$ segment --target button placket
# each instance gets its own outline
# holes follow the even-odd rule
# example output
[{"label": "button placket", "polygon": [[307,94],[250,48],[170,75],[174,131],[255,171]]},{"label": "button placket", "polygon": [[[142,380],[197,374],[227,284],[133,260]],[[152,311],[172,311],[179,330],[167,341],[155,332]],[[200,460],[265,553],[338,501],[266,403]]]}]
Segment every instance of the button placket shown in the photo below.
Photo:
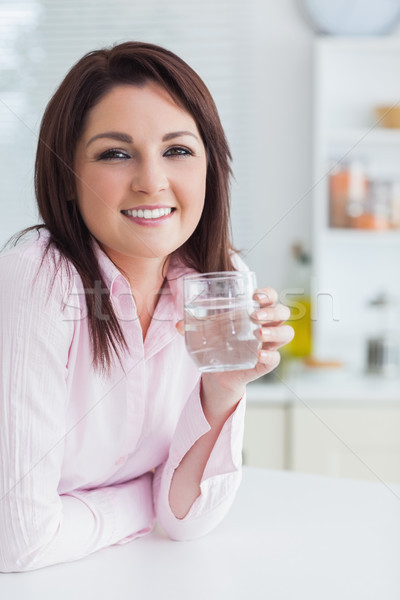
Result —
[{"label": "button placket", "polygon": [[150,328],[144,344],[145,350],[145,359],[147,360],[157,353],[178,335],[175,325],[180,318],[175,307],[171,290],[169,285],[161,290],[160,297],[155,310]]}]

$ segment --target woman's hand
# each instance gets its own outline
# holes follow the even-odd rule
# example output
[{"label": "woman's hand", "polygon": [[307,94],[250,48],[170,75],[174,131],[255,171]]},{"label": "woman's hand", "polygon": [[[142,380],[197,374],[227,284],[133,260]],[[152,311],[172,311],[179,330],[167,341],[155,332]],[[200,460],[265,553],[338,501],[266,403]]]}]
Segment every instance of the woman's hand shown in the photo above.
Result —
[{"label": "woman's hand", "polygon": [[[262,343],[258,356],[258,361],[255,367],[251,369],[233,371],[202,373],[202,397],[205,411],[207,410],[208,400],[212,401],[213,409],[221,410],[221,413],[235,407],[245,392],[246,384],[270,372],[277,367],[280,361],[280,356],[278,349],[291,341],[295,335],[292,327],[283,323],[290,317],[290,311],[288,307],[278,303],[278,295],[274,289],[265,287],[257,290],[254,295],[254,299],[259,303],[260,307],[251,316],[252,320],[260,325],[260,329],[257,333]],[[183,334],[183,322],[179,322],[176,327]]]}]

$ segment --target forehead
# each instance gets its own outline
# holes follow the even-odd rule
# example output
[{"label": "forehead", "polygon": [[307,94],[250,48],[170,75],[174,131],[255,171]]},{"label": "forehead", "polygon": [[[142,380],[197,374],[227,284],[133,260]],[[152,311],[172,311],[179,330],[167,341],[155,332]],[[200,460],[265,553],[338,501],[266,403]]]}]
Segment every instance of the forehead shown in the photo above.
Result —
[{"label": "forehead", "polygon": [[104,127],[111,127],[150,126],[169,129],[175,126],[198,129],[195,120],[184,108],[177,104],[165,88],[154,82],[147,82],[142,85],[116,85],[101,98],[91,109],[86,116],[85,133],[89,134],[93,128]]}]

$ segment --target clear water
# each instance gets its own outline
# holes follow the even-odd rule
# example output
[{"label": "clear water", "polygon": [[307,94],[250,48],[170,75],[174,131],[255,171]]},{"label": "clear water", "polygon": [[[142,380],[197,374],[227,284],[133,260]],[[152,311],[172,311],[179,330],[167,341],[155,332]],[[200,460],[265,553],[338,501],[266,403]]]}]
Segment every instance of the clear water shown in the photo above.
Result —
[{"label": "clear water", "polygon": [[257,362],[257,356],[261,343],[256,336],[257,325],[250,320],[249,316],[254,310],[255,306],[252,301],[232,298],[200,299],[194,304],[185,307],[185,342],[188,350],[199,369],[204,372],[235,370],[253,368]]}]

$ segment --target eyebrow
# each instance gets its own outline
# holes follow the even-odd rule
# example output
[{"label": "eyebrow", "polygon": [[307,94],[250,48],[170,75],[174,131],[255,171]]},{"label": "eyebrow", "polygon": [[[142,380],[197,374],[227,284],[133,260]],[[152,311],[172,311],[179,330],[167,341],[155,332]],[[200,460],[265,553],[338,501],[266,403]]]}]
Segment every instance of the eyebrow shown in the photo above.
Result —
[{"label": "eyebrow", "polygon": [[198,142],[199,140],[198,136],[193,133],[194,132],[186,131],[175,131],[177,132],[172,132],[167,134],[163,136],[162,141],[168,141],[177,137],[187,136],[188,135],[194,137]]},{"label": "eyebrow", "polygon": [[86,146],[87,147],[94,141],[97,139],[103,138],[114,139],[114,140],[123,142],[128,143],[132,143],[132,137],[127,134],[111,131],[112,132],[108,132],[100,133],[92,137],[88,142]]},{"label": "eyebrow", "polygon": [[[86,146],[87,148],[94,140],[105,138],[127,143],[131,143],[134,141],[130,135],[120,132],[116,132],[112,131],[97,134],[91,138],[88,142]],[[199,138],[195,134],[189,131],[177,131],[168,133],[163,136],[162,141],[168,141],[175,138],[189,135],[193,137],[199,142]]]}]

